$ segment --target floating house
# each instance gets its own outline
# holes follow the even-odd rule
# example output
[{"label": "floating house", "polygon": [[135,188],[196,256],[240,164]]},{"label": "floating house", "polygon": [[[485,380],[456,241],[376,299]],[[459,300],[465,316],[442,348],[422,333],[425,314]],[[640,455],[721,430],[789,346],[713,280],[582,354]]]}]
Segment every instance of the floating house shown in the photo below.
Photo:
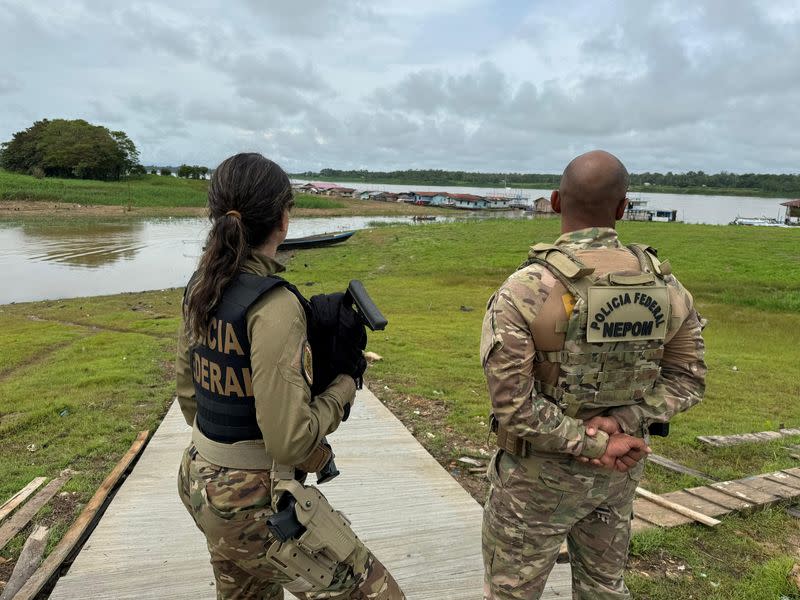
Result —
[{"label": "floating house", "polygon": [[787,225],[800,225],[800,199],[796,199],[781,203],[782,206],[786,207],[786,211],[784,219],[784,223]]},{"label": "floating house", "polygon": [[441,192],[420,192],[412,191],[413,197],[412,203],[424,206],[441,206],[446,205],[447,198],[451,195]]},{"label": "floating house", "polygon": [[488,196],[484,198],[487,208],[491,210],[506,210],[512,208],[511,203],[512,205],[513,200],[512,198],[501,196]]},{"label": "floating house", "polygon": [[470,194],[459,194],[447,193],[444,206],[467,210],[478,210],[487,208],[488,204],[485,198],[481,196]]},{"label": "floating house", "polygon": [[300,186],[299,189],[305,192],[313,194],[321,194],[331,189],[335,188],[339,188],[338,184],[333,183],[315,182],[311,182]]},{"label": "floating house", "polygon": [[353,193],[356,191],[355,188],[350,188],[338,186],[334,186],[324,190],[320,192],[321,195],[332,196],[348,196],[352,197]]}]

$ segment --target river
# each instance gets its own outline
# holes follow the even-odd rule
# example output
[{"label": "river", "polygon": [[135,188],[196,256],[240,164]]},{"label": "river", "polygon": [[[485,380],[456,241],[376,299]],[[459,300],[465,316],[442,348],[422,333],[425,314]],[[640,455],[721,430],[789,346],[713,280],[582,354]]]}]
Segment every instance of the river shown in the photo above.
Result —
[{"label": "river", "polygon": [[[696,223],[726,225],[738,217],[756,217],[783,218],[785,209],[779,204],[787,199],[730,196],[647,193],[630,192],[629,199],[646,201],[646,209],[677,210],[678,220],[688,223]],[[397,192],[418,191],[443,191],[481,195],[521,195],[532,200],[542,196],[548,198],[552,192],[548,189],[489,188],[446,186],[377,184],[348,182],[336,182],[340,185],[361,190],[367,190]],[[306,183],[306,180],[292,180],[298,183]]]},{"label": "river", "polygon": [[[65,221],[59,224],[35,222],[0,222],[0,269],[4,282],[0,292],[0,304],[48,299],[68,298],[182,286],[196,265],[208,227],[208,220],[199,218],[126,220],[124,221]],[[688,222],[727,223],[737,216],[763,216],[778,217],[779,199],[708,196],[686,196],[667,194],[634,194],[635,198],[649,201],[648,208],[678,209],[678,218]],[[300,218],[292,220],[288,237],[299,237],[326,232],[366,228],[371,223],[410,223],[410,217],[338,217],[334,218]],[[493,191],[479,188],[451,188],[451,192],[488,194]],[[454,217],[438,217],[437,221],[472,218],[477,216],[454,210]],[[519,211],[484,214],[492,217],[522,217]],[[548,190],[519,190],[531,198],[549,194]],[[407,186],[378,186],[388,191],[408,190]],[[443,188],[416,186],[431,191]]]}]

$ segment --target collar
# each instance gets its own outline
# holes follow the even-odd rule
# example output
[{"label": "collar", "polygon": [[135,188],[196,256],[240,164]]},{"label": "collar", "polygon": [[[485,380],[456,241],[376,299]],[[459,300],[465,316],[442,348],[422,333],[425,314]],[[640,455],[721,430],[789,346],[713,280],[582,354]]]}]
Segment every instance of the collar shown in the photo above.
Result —
[{"label": "collar", "polygon": [[246,260],[242,268],[244,272],[251,273],[262,276],[268,276],[285,271],[285,267],[276,260],[264,254],[256,252],[252,252]]},{"label": "collar", "polygon": [[586,228],[563,234],[555,242],[555,246],[564,246],[569,249],[604,248],[620,248],[622,247],[615,229],[611,228],[593,227],[595,228]]}]

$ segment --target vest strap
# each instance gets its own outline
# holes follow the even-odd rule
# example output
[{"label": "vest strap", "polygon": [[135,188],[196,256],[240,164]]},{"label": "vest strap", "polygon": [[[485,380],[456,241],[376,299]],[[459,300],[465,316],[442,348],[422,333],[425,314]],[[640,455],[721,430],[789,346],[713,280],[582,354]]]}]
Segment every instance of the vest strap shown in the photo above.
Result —
[{"label": "vest strap", "polygon": [[582,364],[591,363],[601,363],[610,359],[625,360],[639,358],[649,360],[655,360],[663,357],[664,348],[656,348],[637,351],[614,351],[590,352],[592,351],[572,353],[567,351],[536,351],[534,354],[534,359],[540,362]]}]

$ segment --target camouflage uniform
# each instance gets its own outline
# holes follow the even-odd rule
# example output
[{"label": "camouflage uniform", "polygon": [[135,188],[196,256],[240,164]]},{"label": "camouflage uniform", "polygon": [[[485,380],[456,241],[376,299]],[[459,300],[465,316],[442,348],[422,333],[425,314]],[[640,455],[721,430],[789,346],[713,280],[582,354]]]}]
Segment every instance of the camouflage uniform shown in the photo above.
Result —
[{"label": "camouflage uniform", "polygon": [[[354,400],[355,384],[351,377],[341,375],[312,400],[310,388],[311,368],[305,314],[297,299],[288,290],[281,288],[264,295],[247,313],[248,336],[251,342],[252,385],[257,419],[263,438],[264,460],[269,456],[281,465],[300,465],[311,455],[323,437],[336,430],[341,421],[345,406]],[[270,470],[231,468],[210,462],[200,454],[193,442],[184,453],[178,476],[178,490],[183,503],[206,538],[217,585],[217,598],[226,600],[283,599],[283,588],[291,579],[265,561],[266,550],[275,540],[267,531],[266,520],[272,513]],[[359,540],[355,551],[339,568],[330,587],[323,592],[305,593],[293,592],[297,597],[315,599],[393,600],[404,598],[396,582],[381,564]],[[179,339],[176,367],[178,400],[187,423],[193,426],[197,409],[190,352],[186,336],[182,333]],[[244,266],[243,271],[265,276],[284,270],[281,265],[266,255],[253,254]]]},{"label": "camouflage uniform", "polygon": [[[608,437],[601,431],[596,437],[587,437],[583,421],[597,415],[614,416],[625,434],[642,437],[649,422],[664,422],[702,400],[706,370],[700,320],[690,295],[671,274],[666,276],[671,312],[659,372],[646,386],[644,393],[616,406],[586,409],[568,417],[561,404],[540,390],[552,390],[559,378],[560,365],[545,358],[565,349],[565,332],[576,301],[562,282],[549,268],[533,263],[515,272],[489,301],[482,330],[481,355],[495,416],[500,426],[525,441],[524,458],[499,449],[488,468],[491,490],[485,508],[483,530],[486,598],[539,598],[564,538],[568,541],[573,573],[573,598],[620,599],[631,597],[622,579],[629,541],[634,491],[644,467],[642,462],[628,472],[604,471],[573,459],[577,456],[598,457],[604,453]],[[555,244],[573,253],[599,277],[610,272],[642,273],[640,265],[633,253],[621,245],[614,229],[589,228],[562,235]]]}]

